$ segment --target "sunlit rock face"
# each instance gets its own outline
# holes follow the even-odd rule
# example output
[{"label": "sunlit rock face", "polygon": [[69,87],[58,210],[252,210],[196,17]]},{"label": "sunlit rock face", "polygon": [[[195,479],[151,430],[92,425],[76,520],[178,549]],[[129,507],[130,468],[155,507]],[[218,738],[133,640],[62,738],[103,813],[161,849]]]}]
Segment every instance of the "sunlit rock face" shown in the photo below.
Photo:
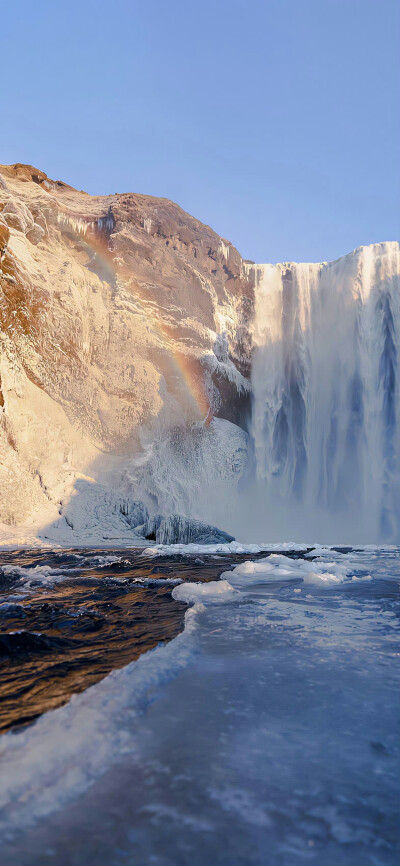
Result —
[{"label": "sunlit rock face", "polygon": [[0,259],[1,414],[0,519],[10,525],[41,518],[41,512],[62,508],[80,475],[131,490],[124,463],[136,455],[141,466],[149,452],[152,429],[166,431],[182,425],[208,427],[213,417],[241,423],[249,409],[251,350],[248,325],[254,309],[254,274],[233,246],[169,201],[133,194],[93,197],[51,179],[31,166],[17,165],[0,168]]},{"label": "sunlit rock face", "polygon": [[253,337],[255,346],[252,375],[253,397],[252,429],[254,441],[258,493],[275,527],[287,533],[302,531],[338,540],[400,540],[400,389],[399,372],[400,328],[400,256],[398,243],[382,243],[359,249],[333,263],[268,265],[258,267]]},{"label": "sunlit rock face", "polygon": [[129,515],[138,501],[150,518],[158,513],[209,522],[243,540],[400,541],[399,421],[400,407],[398,365],[400,342],[399,244],[385,243],[359,249],[333,263],[257,265],[242,260],[236,248],[168,200],[132,194],[91,197],[45,175],[32,166],[18,165],[0,167],[0,521],[24,535],[27,525],[65,543],[126,541],[135,530]]}]

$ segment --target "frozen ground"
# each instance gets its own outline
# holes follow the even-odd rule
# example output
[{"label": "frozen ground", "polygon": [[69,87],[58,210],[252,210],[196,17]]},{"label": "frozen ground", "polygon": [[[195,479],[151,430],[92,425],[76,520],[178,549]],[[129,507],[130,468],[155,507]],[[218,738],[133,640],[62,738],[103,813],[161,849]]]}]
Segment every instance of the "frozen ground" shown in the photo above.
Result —
[{"label": "frozen ground", "polygon": [[281,554],[246,563],[209,584],[182,583],[173,589],[174,599],[194,603],[186,615],[186,630],[171,642],[144,655],[20,733],[6,735],[0,739],[0,829],[4,862],[9,866],[56,864],[62,866],[145,864],[196,866],[296,866],[303,863],[321,866],[393,866],[400,861],[399,804],[399,641],[398,637],[400,550],[372,548],[341,553],[322,548],[297,561]]}]

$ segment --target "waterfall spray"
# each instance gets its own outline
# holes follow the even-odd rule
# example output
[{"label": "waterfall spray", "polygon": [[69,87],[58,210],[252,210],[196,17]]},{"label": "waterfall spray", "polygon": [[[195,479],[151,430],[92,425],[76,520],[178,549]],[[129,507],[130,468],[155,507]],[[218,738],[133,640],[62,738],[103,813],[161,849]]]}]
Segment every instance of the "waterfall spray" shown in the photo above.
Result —
[{"label": "waterfall spray", "polygon": [[400,541],[400,482],[399,469],[400,393],[398,363],[400,344],[400,250],[398,242],[390,242],[362,248],[330,264],[285,264],[257,266],[255,315],[253,329],[255,351],[252,375],[253,400],[252,429],[255,456],[257,497],[264,505],[266,527],[281,537],[304,535],[331,540]]}]

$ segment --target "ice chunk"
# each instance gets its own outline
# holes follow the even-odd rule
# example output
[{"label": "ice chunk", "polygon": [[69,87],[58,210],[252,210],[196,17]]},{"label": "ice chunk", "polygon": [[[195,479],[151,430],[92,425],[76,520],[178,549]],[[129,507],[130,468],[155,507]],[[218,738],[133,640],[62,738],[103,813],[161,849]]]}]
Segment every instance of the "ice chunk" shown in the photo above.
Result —
[{"label": "ice chunk", "polygon": [[178,514],[174,514],[168,517],[161,515],[157,515],[147,520],[142,530],[144,537],[148,539],[155,540],[157,544],[168,545],[172,545],[177,543],[184,544],[188,544],[195,543],[204,545],[220,543],[229,543],[234,541],[234,538],[225,532],[211,525],[198,520],[190,519]]},{"label": "ice chunk", "polygon": [[206,583],[182,583],[174,589],[172,594],[175,599],[189,603],[205,602],[209,601],[213,603],[220,601],[232,600],[232,597],[236,595],[237,591],[233,588],[228,580],[223,579]]}]

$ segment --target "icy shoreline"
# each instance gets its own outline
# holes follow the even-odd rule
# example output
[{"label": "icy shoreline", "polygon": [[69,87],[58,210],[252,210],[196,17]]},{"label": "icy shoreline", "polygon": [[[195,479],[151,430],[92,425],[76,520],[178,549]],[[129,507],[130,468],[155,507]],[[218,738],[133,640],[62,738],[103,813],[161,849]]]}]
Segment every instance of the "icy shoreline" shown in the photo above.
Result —
[{"label": "icy shoreline", "polygon": [[0,551],[25,550],[33,549],[44,550],[69,550],[73,549],[92,550],[100,549],[109,550],[137,550],[147,556],[179,555],[190,555],[257,554],[265,552],[302,553],[317,551],[319,556],[334,550],[395,551],[398,546],[391,544],[352,544],[341,542],[326,544],[315,542],[267,542],[253,543],[234,541],[227,543],[203,544],[157,544],[131,532],[124,535],[103,537],[99,534],[89,539],[75,534],[69,538],[52,537],[25,526],[13,531],[7,526],[0,524]]},{"label": "icy shoreline", "polygon": [[[85,845],[94,845],[110,805],[107,787],[114,774],[129,770],[131,782],[118,797],[112,820],[134,828],[132,854],[144,863],[147,855],[141,840],[152,838],[153,854],[172,845],[171,863],[181,842],[194,845],[200,825],[214,831],[207,836],[209,862],[219,863],[218,834],[230,828],[232,861],[235,848],[256,833],[271,848],[271,864],[286,840],[279,814],[290,829],[295,863],[313,839],[313,862],[354,862],[355,844],[367,863],[382,863],[369,857],[370,847],[377,853],[385,842],[391,865],[397,844],[393,829],[383,830],[378,819],[382,805],[391,819],[396,772],[393,745],[395,618],[400,572],[397,552],[365,547],[361,553],[339,553],[323,546],[312,549],[311,558],[294,559],[276,552],[262,560],[243,562],[211,583],[183,583],[173,588],[173,598],[192,605],[185,614],[185,629],[169,643],[161,645],[70,700],[66,706],[42,716],[32,727],[0,738],[0,832],[4,846],[30,846],[33,832],[32,865],[39,863],[44,839],[61,866],[65,863],[57,836],[57,812],[65,822],[85,822],[85,798],[95,804],[96,834],[85,834]],[[150,782],[141,787],[133,784],[143,771]],[[104,856],[104,864],[117,862],[112,851]],[[371,772],[380,792],[370,792]],[[205,852],[200,850],[192,862],[197,866]],[[322,780],[333,777],[333,789]],[[259,863],[256,857],[249,857],[248,864]],[[368,809],[360,806],[368,795]],[[10,866],[18,861],[9,855]]]}]

